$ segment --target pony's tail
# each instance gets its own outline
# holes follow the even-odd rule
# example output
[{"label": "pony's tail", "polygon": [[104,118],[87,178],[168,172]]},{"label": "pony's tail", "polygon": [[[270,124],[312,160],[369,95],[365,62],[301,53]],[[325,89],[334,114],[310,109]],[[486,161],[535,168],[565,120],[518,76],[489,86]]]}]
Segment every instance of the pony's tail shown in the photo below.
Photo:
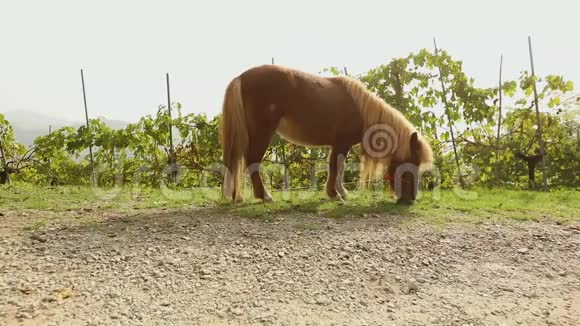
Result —
[{"label": "pony's tail", "polygon": [[223,103],[222,116],[220,122],[220,140],[225,168],[224,181],[222,186],[223,194],[227,199],[238,201],[243,201],[243,187],[244,175],[245,153],[248,147],[249,139],[245,111],[243,104],[241,85],[241,79],[238,77],[231,81],[226,90]]}]

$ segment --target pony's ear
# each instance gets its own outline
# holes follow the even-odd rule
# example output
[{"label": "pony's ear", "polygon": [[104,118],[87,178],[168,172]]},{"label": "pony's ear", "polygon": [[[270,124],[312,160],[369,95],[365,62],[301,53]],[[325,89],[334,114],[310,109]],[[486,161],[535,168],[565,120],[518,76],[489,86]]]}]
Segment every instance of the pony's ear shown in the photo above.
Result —
[{"label": "pony's ear", "polygon": [[417,132],[413,132],[411,135],[410,139],[410,143],[411,149],[413,149],[415,151],[420,149],[420,145]]}]

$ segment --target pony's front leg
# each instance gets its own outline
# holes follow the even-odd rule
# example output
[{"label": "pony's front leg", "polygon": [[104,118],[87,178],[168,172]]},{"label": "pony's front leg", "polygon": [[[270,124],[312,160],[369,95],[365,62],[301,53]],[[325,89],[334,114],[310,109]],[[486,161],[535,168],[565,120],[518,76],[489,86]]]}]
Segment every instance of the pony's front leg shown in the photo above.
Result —
[{"label": "pony's front leg", "polygon": [[[334,200],[343,201],[344,199],[340,191],[343,190],[346,196],[346,191],[342,185],[342,180],[339,176],[341,177],[344,172],[344,165],[345,151],[333,147],[330,154],[329,163],[329,168],[328,177],[326,185],[326,191],[329,198]],[[342,168],[338,169],[340,165]]]},{"label": "pony's front leg", "polygon": [[337,168],[338,164],[337,159],[337,153],[334,147],[331,151],[329,161],[329,166],[328,177],[326,185],[327,196],[331,199],[343,200],[342,199],[341,195],[337,192],[336,187],[337,174],[338,174]]},{"label": "pony's front leg", "polygon": [[343,184],[344,179],[344,175],[346,167],[346,158],[348,154],[348,149],[344,154],[342,153],[337,155],[337,177],[336,188],[339,194],[341,195],[342,199],[346,200],[348,196],[348,193]]}]

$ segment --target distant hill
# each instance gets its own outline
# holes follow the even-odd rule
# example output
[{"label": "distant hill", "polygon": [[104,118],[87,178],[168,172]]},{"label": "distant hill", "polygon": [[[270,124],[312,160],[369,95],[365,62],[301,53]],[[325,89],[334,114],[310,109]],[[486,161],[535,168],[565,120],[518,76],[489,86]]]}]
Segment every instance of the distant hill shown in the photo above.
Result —
[{"label": "distant hill", "polygon": [[[5,117],[10,123],[14,129],[16,141],[28,146],[34,143],[34,138],[48,134],[49,126],[52,126],[53,131],[65,126],[71,126],[77,128],[85,124],[83,123],[85,122],[68,120],[41,113],[25,110],[20,110],[3,113]],[[128,122],[117,120],[110,120],[104,119],[104,122],[110,127],[114,129],[120,129],[125,128],[128,124]]]}]

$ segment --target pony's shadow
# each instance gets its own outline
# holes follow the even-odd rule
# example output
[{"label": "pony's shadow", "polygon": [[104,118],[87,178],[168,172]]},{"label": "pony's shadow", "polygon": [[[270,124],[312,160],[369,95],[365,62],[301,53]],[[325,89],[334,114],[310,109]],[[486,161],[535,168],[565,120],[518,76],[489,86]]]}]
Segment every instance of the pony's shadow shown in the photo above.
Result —
[{"label": "pony's shadow", "polygon": [[297,202],[294,200],[283,200],[265,203],[260,201],[254,200],[240,203],[222,202],[216,205],[216,209],[221,212],[248,218],[253,218],[274,219],[281,216],[304,217],[308,217],[314,215],[325,217],[340,218],[363,218],[369,215],[377,216],[386,215],[407,215],[412,205],[403,203],[398,203],[392,200],[386,199],[382,199],[376,200],[369,204],[364,205],[356,201],[348,200],[341,202],[323,198],[318,198]]},{"label": "pony's shadow", "polygon": [[[178,248],[186,247],[189,252],[212,250],[220,245],[227,247],[236,244],[260,243],[267,246],[274,247],[299,235],[306,241],[313,241],[311,246],[316,246],[319,235],[339,229],[341,233],[357,232],[362,228],[370,228],[395,226],[414,216],[403,213],[409,208],[387,201],[376,202],[372,207],[367,207],[344,204],[327,206],[324,201],[309,201],[303,203],[283,205],[253,203],[233,204],[208,207],[198,207],[171,209],[153,209],[96,218],[86,222],[34,231],[35,239],[43,239],[43,247],[53,248],[47,251],[46,256],[54,255],[57,259],[65,252],[72,259],[83,259],[84,253],[92,252],[107,253],[118,251],[130,252],[137,256],[142,256],[149,252],[149,248],[157,247],[159,256]],[[241,209],[256,208],[263,210],[264,214],[254,214],[250,211],[240,215]],[[322,217],[315,212],[323,212]],[[279,216],[284,218],[278,221]]]},{"label": "pony's shadow", "polygon": [[[156,239],[168,246],[179,246],[190,239],[198,239],[206,246],[218,241],[236,241],[246,237],[260,237],[264,239],[283,239],[294,234],[295,229],[316,229],[321,225],[329,226],[336,222],[340,224],[354,222],[357,226],[359,221],[369,220],[379,222],[383,225],[396,225],[406,220],[414,219],[414,215],[408,213],[410,206],[397,204],[393,201],[385,199],[373,201],[364,205],[360,203],[348,201],[342,204],[328,200],[312,199],[303,202],[287,201],[280,201],[269,203],[250,201],[235,204],[222,202],[206,207],[194,207],[171,209],[165,208],[137,211],[130,213],[108,213],[109,215],[57,228],[50,228],[40,231],[41,236],[50,240],[51,245],[60,246],[68,246],[62,239],[77,239],[79,244],[102,248],[127,246]],[[275,226],[251,228],[265,222],[273,222],[282,217],[286,222]],[[346,231],[353,229],[346,227]]]}]

